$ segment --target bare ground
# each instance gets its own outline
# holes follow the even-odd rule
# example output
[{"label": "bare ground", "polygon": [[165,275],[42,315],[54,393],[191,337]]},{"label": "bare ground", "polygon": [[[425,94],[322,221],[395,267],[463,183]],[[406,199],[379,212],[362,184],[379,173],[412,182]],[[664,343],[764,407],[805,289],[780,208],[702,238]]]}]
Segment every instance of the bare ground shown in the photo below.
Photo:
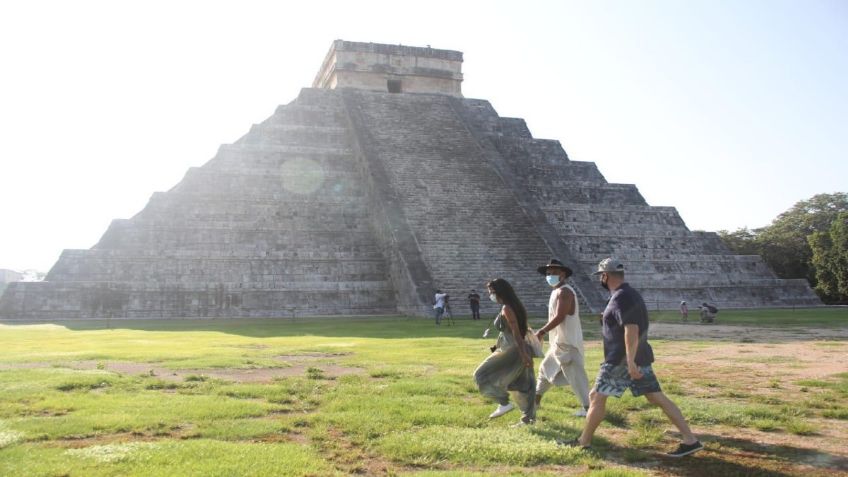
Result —
[{"label": "bare ground", "polygon": [[[802,385],[799,381],[810,379],[826,379],[848,371],[848,329],[826,328],[771,328],[736,326],[657,323],[650,326],[659,378],[671,378],[685,384],[686,394],[707,399],[715,398],[717,393],[738,392],[744,402],[749,402],[754,398],[769,399],[791,406],[802,406],[807,399],[815,398],[817,391]],[[802,475],[806,477],[822,475],[848,475],[848,426],[843,419],[804,418],[805,422],[814,426],[815,434],[801,436],[782,431],[765,432],[754,429],[723,426],[694,426],[693,430],[705,443],[706,449],[690,459],[698,462],[697,466],[663,458],[648,460],[638,466],[658,475],[738,475]],[[631,430],[607,428],[601,430],[614,441],[624,442]],[[668,431],[662,445],[670,448],[678,438],[678,434]]]}]

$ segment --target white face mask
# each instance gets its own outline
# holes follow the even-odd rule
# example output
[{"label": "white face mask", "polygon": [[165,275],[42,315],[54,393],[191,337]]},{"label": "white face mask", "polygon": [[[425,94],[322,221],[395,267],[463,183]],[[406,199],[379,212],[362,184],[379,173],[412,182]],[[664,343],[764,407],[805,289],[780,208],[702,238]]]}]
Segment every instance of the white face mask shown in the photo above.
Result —
[{"label": "white face mask", "polygon": [[488,295],[491,301],[497,303],[497,298],[496,294],[492,293]]},{"label": "white face mask", "polygon": [[555,286],[560,283],[560,279],[559,275],[547,275],[546,278],[547,283],[551,286]]}]

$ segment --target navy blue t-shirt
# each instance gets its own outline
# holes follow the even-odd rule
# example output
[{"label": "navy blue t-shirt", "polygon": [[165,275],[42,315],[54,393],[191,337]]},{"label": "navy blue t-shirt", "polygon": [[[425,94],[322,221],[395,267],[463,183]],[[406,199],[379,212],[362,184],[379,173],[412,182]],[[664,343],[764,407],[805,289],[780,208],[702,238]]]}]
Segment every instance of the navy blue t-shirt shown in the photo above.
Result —
[{"label": "navy blue t-shirt", "polygon": [[612,295],[603,313],[602,324],[603,343],[605,363],[614,364],[620,364],[626,362],[626,350],[624,336],[624,324],[638,324],[640,339],[635,360],[637,365],[644,366],[651,364],[654,360],[653,351],[647,340],[647,333],[649,325],[647,310],[646,306],[640,294],[627,283],[623,283]]}]

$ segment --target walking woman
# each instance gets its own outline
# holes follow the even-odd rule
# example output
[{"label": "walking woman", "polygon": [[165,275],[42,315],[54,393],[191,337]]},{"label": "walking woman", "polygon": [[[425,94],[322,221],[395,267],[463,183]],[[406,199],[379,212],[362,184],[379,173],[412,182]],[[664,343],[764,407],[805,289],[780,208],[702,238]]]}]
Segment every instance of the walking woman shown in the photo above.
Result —
[{"label": "walking woman", "polygon": [[515,392],[515,400],[522,414],[521,421],[516,425],[531,424],[535,421],[535,381],[532,356],[524,339],[528,328],[526,310],[509,283],[499,277],[487,283],[490,300],[502,305],[502,309],[494,321],[494,327],[500,332],[492,354],[478,367],[473,376],[481,394],[497,402],[500,406],[488,417],[493,418],[501,416],[515,408],[509,401],[509,391]]}]

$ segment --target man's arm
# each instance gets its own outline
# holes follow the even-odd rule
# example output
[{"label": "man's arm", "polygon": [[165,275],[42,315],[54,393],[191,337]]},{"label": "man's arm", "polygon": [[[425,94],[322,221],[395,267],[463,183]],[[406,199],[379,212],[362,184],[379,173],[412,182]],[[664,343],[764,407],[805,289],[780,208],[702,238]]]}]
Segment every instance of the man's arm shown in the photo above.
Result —
[{"label": "man's arm", "polygon": [[566,317],[573,314],[575,309],[574,294],[568,289],[562,288],[556,301],[554,318],[536,332],[536,336],[541,340],[544,335],[564,321]]},{"label": "man's arm", "polygon": [[626,352],[626,360],[630,376],[634,379],[641,379],[643,376],[635,362],[637,352],[639,343],[639,329],[637,324],[624,324],[624,337]]}]

